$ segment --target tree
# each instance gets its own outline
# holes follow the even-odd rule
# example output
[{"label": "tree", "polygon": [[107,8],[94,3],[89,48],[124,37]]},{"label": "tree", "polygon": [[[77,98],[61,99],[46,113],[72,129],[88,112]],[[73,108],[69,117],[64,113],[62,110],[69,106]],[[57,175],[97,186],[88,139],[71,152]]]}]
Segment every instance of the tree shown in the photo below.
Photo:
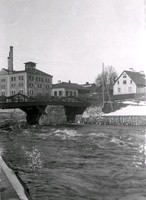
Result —
[{"label": "tree", "polygon": [[95,84],[99,87],[103,85],[103,81],[104,79],[104,84],[106,84],[110,86],[112,86],[117,78],[118,76],[116,71],[114,67],[112,66],[107,66],[106,68],[105,66],[104,72],[101,73],[97,75],[97,78],[95,80]]}]

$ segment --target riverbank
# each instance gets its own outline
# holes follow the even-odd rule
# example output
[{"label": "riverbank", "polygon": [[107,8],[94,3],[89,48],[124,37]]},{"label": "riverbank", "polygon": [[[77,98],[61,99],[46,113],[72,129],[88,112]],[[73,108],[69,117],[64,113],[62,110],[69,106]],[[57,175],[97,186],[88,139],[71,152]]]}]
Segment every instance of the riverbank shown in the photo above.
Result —
[{"label": "riverbank", "polygon": [[132,103],[134,104],[130,104],[130,102],[126,102],[123,108],[122,106],[121,108],[109,113],[106,113],[102,112],[102,108],[100,107],[93,107],[87,108],[85,112],[81,115],[76,116],[76,123],[83,124],[89,124],[108,125],[136,125],[145,126],[146,124],[146,105],[142,103],[137,105],[138,104]]},{"label": "riverbank", "polygon": [[[0,154],[0,180],[2,184],[0,188],[0,196],[2,200],[5,199],[25,200],[30,200],[30,198],[27,192],[24,188],[22,184],[21,185],[22,181],[19,176],[15,174],[15,172],[7,166],[7,165],[1,156]],[[19,181],[21,180],[21,182]]]}]

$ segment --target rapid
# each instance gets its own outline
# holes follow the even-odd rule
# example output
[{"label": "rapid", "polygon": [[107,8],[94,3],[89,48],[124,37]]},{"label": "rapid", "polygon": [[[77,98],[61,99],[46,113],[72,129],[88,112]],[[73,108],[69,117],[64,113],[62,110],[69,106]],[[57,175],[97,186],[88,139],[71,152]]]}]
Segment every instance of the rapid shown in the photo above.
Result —
[{"label": "rapid", "polygon": [[88,125],[70,126],[31,126],[23,127],[12,130],[0,130],[0,146],[2,155],[9,166],[16,170],[28,189],[33,200],[116,200],[131,194],[140,194],[146,196],[146,128],[138,126],[110,126]]}]

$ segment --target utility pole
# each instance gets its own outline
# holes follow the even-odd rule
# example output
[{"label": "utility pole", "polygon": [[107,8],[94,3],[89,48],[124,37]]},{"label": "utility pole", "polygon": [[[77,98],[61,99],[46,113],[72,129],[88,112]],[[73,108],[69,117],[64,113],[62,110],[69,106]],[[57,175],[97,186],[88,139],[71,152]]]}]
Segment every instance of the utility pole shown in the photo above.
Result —
[{"label": "utility pole", "polygon": [[104,73],[104,62],[102,65],[102,99],[103,101],[102,108],[104,108],[104,103],[105,99],[104,95],[105,85],[104,87],[105,82],[104,78],[105,80]]}]

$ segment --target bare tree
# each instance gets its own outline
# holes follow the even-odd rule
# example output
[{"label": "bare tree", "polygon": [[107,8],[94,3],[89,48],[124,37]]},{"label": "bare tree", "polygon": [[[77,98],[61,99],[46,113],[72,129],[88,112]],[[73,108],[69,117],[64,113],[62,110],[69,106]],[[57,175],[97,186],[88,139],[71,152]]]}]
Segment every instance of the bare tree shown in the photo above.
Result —
[{"label": "bare tree", "polygon": [[110,86],[112,86],[117,78],[118,76],[116,71],[114,67],[112,66],[108,66],[103,70],[105,71],[97,75],[97,78],[95,79],[95,83],[99,88],[102,84],[103,86],[103,81],[104,79],[104,83]]}]

